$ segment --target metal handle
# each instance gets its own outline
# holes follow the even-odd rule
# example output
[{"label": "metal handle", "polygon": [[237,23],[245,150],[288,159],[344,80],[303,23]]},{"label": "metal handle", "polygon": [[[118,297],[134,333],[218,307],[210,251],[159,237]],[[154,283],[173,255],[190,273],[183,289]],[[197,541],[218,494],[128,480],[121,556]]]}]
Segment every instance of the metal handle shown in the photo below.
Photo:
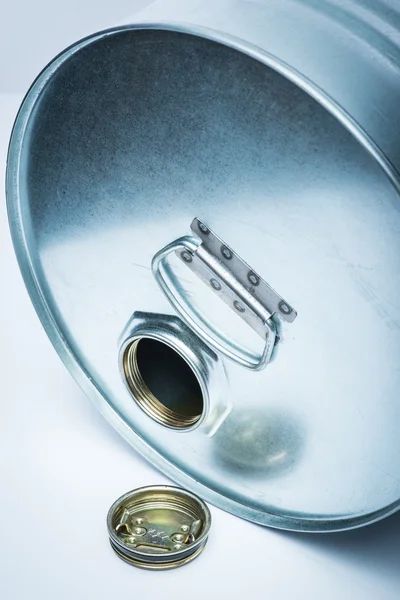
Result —
[{"label": "metal handle", "polygon": [[155,255],[152,262],[153,274],[158,284],[172,305],[180,316],[193,331],[207,344],[230,359],[249,369],[260,370],[264,368],[269,361],[275,344],[276,334],[275,326],[272,322],[267,325],[266,341],[264,349],[261,355],[257,356],[237,344],[225,334],[219,331],[217,327],[209,324],[208,319],[193,306],[185,294],[181,293],[181,287],[167,260],[170,255],[177,252],[188,252],[190,256],[199,248],[200,244],[194,237],[185,236],[169,244]]},{"label": "metal handle", "polygon": [[[153,274],[160,287],[172,305],[181,317],[196,333],[206,343],[217,351],[246,368],[257,371],[263,369],[270,361],[274,347],[277,341],[277,331],[272,316],[278,311],[283,318],[289,322],[294,320],[298,314],[283,299],[207,226],[197,218],[193,220],[191,227],[198,237],[185,236],[169,244],[155,255],[152,262]],[[193,306],[171,268],[168,259],[173,252],[204,281],[250,325],[265,341],[263,352],[258,356],[238,344],[225,333],[221,331]]]}]

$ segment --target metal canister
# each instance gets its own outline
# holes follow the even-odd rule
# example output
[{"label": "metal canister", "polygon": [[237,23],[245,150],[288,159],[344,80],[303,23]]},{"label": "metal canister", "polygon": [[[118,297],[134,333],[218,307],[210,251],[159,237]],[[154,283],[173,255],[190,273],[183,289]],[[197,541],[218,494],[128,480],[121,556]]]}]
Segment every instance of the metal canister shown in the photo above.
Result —
[{"label": "metal canister", "polygon": [[400,84],[399,9],[389,0],[275,0],[252,2],[221,0],[199,2],[155,2],[141,22],[94,34],[70,47],[43,70],[25,97],[13,130],[8,157],[7,190],[10,223],[16,252],[32,301],[59,355],[101,412],[134,447],[178,483],[226,510],[262,524],[300,531],[334,531],[368,524],[398,509],[400,502],[400,369],[400,208]]}]

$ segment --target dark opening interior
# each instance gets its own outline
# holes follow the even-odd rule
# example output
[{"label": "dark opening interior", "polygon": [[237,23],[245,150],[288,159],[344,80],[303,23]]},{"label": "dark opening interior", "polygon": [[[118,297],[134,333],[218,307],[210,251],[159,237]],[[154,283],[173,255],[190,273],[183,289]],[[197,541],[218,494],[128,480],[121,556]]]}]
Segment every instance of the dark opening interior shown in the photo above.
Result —
[{"label": "dark opening interior", "polygon": [[144,411],[160,423],[177,428],[184,428],[195,424],[200,418],[203,412],[203,396],[200,385],[195,374],[186,361],[172,348],[162,342],[149,338],[142,338],[135,341],[127,348],[124,358],[124,369],[127,382],[136,400]]}]

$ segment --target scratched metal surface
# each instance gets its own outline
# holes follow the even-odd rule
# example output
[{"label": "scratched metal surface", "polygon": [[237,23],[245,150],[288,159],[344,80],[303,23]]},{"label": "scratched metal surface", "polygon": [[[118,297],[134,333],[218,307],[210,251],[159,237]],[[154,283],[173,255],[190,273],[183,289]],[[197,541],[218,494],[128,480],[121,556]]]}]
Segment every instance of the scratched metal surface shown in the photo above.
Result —
[{"label": "scratched metal surface", "polygon": [[[27,96],[13,133],[8,164],[8,202],[15,247],[32,300],[58,352],[93,401],[129,442],[171,477],[218,505],[248,519],[282,528],[318,531],[345,529],[370,522],[396,509],[400,498],[399,458],[400,454],[400,308],[399,197],[393,184],[394,172],[388,160],[343,113],[332,114],[320,104],[329,102],[307,83],[307,92],[277,71],[283,67],[261,52],[204,30],[201,35],[150,28],[136,31],[135,27],[98,35],[72,48],[46,70]],[[121,381],[118,369],[118,338],[134,310],[172,312],[150,273],[151,257],[165,244],[187,233],[193,216],[201,217],[298,310],[298,319],[284,328],[284,342],[274,363],[256,375],[226,360],[227,390],[234,410],[212,437],[197,431],[182,434],[160,427],[136,406]],[[222,326],[233,328],[231,317],[183,267],[177,271],[187,292],[220,318]]]}]

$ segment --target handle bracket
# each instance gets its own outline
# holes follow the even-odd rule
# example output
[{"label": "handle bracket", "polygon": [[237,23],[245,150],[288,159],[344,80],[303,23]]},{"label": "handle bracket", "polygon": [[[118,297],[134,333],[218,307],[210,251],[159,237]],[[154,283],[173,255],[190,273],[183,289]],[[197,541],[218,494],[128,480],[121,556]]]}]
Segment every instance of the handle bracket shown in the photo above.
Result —
[{"label": "handle bracket", "polygon": [[[191,228],[196,237],[187,236],[175,241],[156,254],[153,260],[153,273],[161,288],[177,311],[205,342],[233,360],[250,369],[261,370],[269,362],[277,337],[273,316],[277,315],[288,323],[293,322],[297,315],[293,307],[271,288],[262,278],[201,220],[196,218],[192,221]],[[189,300],[183,293],[168,264],[167,258],[172,252],[202,280],[254,330],[266,341],[262,355],[256,356],[240,346],[223,334],[192,306]]]}]

